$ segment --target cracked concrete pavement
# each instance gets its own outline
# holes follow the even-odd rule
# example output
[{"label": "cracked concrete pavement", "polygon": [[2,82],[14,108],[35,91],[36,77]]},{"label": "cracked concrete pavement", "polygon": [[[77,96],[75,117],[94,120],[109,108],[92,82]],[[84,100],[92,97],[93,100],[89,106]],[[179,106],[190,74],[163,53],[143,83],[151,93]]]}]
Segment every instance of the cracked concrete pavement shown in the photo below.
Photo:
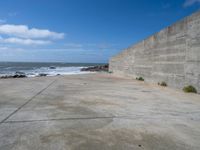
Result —
[{"label": "cracked concrete pavement", "polygon": [[115,77],[109,74],[99,73],[94,74],[76,75],[49,77],[0,80],[0,150],[81,150],[139,150],[200,150],[200,95],[192,94],[186,94],[179,90],[161,87],[147,83]]}]

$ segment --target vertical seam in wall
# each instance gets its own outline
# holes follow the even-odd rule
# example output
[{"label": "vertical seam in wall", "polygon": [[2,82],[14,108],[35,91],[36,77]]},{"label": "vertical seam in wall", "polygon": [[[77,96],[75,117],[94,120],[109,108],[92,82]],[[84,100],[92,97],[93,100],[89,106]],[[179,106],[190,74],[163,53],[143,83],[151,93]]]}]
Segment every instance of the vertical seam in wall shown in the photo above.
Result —
[{"label": "vertical seam in wall", "polygon": [[184,68],[184,85],[183,86],[187,85],[186,84],[186,77],[187,79],[186,72],[187,59],[188,49],[188,16],[186,19],[186,32],[185,30],[186,34],[185,32],[185,38],[186,46],[185,55]]}]

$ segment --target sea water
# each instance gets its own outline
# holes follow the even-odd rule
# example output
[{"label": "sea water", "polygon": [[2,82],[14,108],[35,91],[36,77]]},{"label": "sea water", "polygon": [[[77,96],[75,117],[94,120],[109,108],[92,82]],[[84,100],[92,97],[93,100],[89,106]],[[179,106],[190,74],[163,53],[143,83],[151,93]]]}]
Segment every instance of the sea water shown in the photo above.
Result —
[{"label": "sea water", "polygon": [[22,73],[29,77],[33,77],[37,76],[41,74],[46,74],[47,76],[66,75],[78,74],[82,74],[87,73],[81,71],[82,68],[87,67],[99,65],[101,65],[102,64],[88,63],[56,63],[30,62],[0,62],[0,76],[11,75],[13,75],[17,73]]}]

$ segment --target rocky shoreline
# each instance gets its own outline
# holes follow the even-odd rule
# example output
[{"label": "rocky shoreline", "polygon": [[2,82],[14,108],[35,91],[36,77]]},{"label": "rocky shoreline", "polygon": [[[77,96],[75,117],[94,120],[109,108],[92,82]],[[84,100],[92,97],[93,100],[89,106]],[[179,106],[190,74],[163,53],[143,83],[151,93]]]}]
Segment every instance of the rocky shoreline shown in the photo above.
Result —
[{"label": "rocky shoreline", "polygon": [[[6,75],[0,76],[0,79],[5,79],[18,78],[27,78],[28,77],[25,73],[21,72],[17,72],[13,75]],[[35,77],[44,77],[48,76],[48,74],[42,73],[41,73]],[[57,76],[59,75],[58,73]]]},{"label": "rocky shoreline", "polygon": [[8,75],[0,76],[0,79],[4,79],[17,78],[24,78],[28,77],[24,74],[26,73],[21,72],[17,72],[13,75]]},{"label": "rocky shoreline", "polygon": [[[89,67],[82,68],[81,71],[82,72],[108,72],[109,70],[109,65],[107,64],[103,65],[101,65]],[[14,72],[16,73],[12,74],[0,76],[0,79],[4,79],[17,78],[25,78],[29,77],[26,73],[22,72]],[[39,73],[39,74],[34,77],[44,77],[50,75],[46,73]],[[57,74],[57,76],[59,75],[61,74]]]},{"label": "rocky shoreline", "polygon": [[108,72],[109,70],[109,66],[107,63],[106,65],[102,65],[90,67],[82,68],[81,71],[95,72],[103,72],[101,71]]}]

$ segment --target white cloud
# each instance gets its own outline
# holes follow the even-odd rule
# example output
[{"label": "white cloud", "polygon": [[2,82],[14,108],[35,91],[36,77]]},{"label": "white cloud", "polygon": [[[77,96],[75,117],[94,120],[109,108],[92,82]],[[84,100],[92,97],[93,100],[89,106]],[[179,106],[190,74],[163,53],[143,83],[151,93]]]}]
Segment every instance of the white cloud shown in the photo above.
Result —
[{"label": "white cloud", "polygon": [[[30,28],[28,26],[24,25],[20,25],[4,24],[0,25],[0,43],[8,44],[23,45],[44,45],[52,43],[52,40],[60,39],[64,38],[64,33],[59,33],[47,30],[48,29],[44,29]],[[1,19],[0,21],[1,23]]]},{"label": "white cloud", "polygon": [[28,39],[14,38],[5,38],[5,39],[1,37],[0,38],[0,43],[14,44],[25,45],[44,45],[52,43],[50,42],[52,41],[42,40],[36,40]]},{"label": "white cloud", "polygon": [[192,6],[193,5],[197,3],[200,3],[200,0],[186,0],[183,6],[186,7]]},{"label": "white cloud", "polygon": [[0,19],[0,24],[2,24],[6,22],[6,20],[4,19]]},{"label": "white cloud", "polygon": [[4,46],[0,46],[0,50],[8,50],[9,48]]},{"label": "white cloud", "polygon": [[121,49],[121,47],[119,47],[119,44],[105,43],[83,43],[85,44],[81,43],[65,43],[63,46],[64,49],[67,50],[106,50]]},{"label": "white cloud", "polygon": [[63,39],[64,37],[64,33],[59,33],[50,31],[46,29],[29,28],[28,26],[24,25],[18,25],[6,24],[2,24],[4,25],[0,25],[0,34],[22,38],[39,39],[43,38],[54,39]]},{"label": "white cloud", "polygon": [[12,50],[19,51],[24,51],[24,49],[16,47],[12,47],[2,46],[0,44],[0,51],[10,51],[8,50],[14,51]]}]

